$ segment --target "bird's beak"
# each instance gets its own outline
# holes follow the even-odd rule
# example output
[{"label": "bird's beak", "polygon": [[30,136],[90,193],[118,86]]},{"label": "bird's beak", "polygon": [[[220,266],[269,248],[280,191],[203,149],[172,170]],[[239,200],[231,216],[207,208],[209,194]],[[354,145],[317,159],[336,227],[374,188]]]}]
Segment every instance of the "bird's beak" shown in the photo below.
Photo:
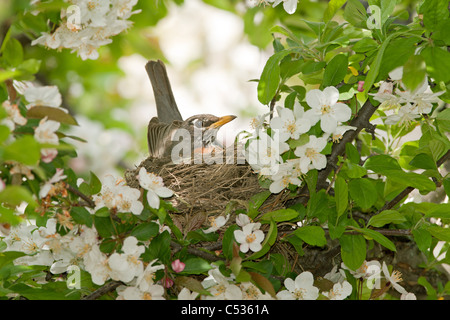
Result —
[{"label": "bird's beak", "polygon": [[209,126],[209,129],[217,129],[221,127],[227,123],[235,119],[237,117],[233,115],[228,115],[226,116],[220,117],[218,121],[215,122]]}]

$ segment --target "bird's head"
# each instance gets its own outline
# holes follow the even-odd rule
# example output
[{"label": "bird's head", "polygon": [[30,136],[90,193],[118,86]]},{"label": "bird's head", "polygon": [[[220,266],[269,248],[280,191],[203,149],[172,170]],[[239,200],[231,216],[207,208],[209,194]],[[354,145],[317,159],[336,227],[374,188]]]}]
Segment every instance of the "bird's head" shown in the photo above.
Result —
[{"label": "bird's head", "polygon": [[186,119],[186,122],[194,128],[194,130],[200,130],[202,134],[202,139],[205,145],[211,142],[214,142],[216,138],[217,132],[223,125],[230,122],[237,117],[233,115],[228,115],[220,117],[215,116],[210,114],[199,114],[201,115],[196,115]]}]

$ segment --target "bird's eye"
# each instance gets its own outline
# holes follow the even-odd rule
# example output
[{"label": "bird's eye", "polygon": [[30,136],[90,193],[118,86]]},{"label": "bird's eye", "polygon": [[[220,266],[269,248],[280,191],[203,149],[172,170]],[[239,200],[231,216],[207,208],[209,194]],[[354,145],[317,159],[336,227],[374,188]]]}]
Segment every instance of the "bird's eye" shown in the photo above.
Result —
[{"label": "bird's eye", "polygon": [[202,121],[200,120],[196,120],[194,124],[195,127],[200,128],[202,127]]}]

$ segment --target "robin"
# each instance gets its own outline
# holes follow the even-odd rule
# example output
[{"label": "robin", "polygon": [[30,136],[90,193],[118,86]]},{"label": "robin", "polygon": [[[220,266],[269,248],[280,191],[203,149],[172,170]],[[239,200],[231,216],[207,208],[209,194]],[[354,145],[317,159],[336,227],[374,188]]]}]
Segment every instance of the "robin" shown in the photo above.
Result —
[{"label": "robin", "polygon": [[162,61],[148,61],[145,67],[151,82],[155,98],[157,110],[157,117],[153,117],[148,124],[148,131],[147,135],[149,152],[151,157],[158,158],[170,157],[172,153],[172,149],[177,142],[173,138],[183,130],[190,135],[191,150],[194,150],[194,154],[198,152],[204,153],[207,150],[217,147],[221,147],[217,140],[217,132],[222,126],[236,118],[234,115],[229,115],[220,117],[210,114],[202,114],[194,115],[184,120],[181,115],[175,101],[165,67]]}]

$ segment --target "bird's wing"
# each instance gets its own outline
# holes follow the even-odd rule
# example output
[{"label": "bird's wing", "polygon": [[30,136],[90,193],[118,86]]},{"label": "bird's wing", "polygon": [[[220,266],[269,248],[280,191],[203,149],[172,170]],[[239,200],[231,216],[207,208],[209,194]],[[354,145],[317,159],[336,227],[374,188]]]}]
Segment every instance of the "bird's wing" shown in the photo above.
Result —
[{"label": "bird's wing", "polygon": [[151,82],[155,98],[157,110],[157,114],[159,121],[167,124],[171,124],[175,120],[179,121],[183,121],[182,117],[177,106],[171,87],[170,83],[164,63],[160,60],[156,61],[151,60],[147,62],[145,67]]},{"label": "bird's wing", "polygon": [[182,127],[182,122],[178,121],[173,121],[169,124],[160,122],[158,118],[154,117],[150,121],[148,125],[148,130],[147,134],[149,154],[152,157],[156,158],[160,158],[170,156],[171,148],[173,142],[171,137],[174,135],[175,131]]}]

